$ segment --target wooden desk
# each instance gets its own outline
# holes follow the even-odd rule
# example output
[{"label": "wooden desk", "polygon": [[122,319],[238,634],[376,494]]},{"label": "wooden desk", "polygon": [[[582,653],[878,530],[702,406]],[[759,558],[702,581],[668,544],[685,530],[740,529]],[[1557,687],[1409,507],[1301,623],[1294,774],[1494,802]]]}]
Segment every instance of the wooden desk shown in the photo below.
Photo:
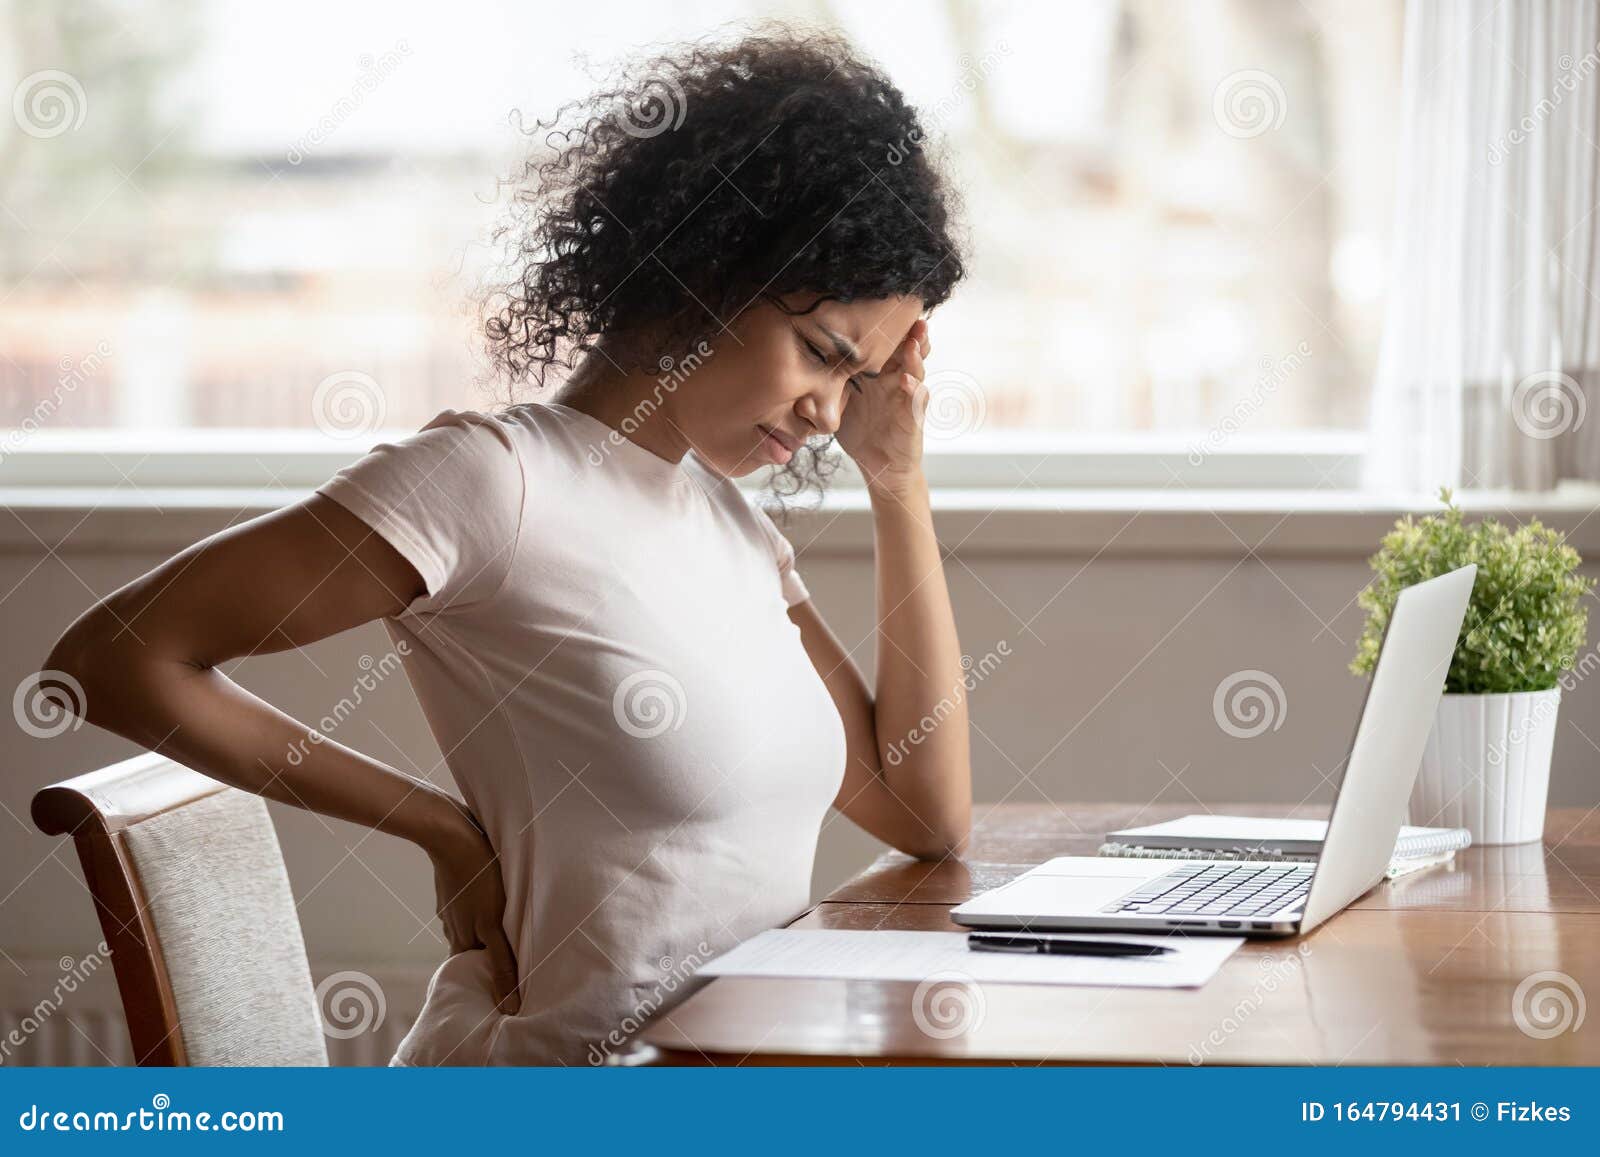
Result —
[{"label": "wooden desk", "polygon": [[[1571,981],[1530,980],[1521,1021],[1539,1031],[1538,991],[1600,1001],[1600,808],[1551,810],[1543,845],[1467,849],[1453,865],[1383,884],[1304,938],[1248,942],[1204,988],[1187,990],[985,985],[967,1030],[946,1040],[920,1030],[913,1012],[914,983],[724,978],[713,979],[638,1034],[630,1058],[639,1063],[690,1064],[929,1063],[1347,1064],[1600,1065],[1600,1007],[1589,1011],[1580,1028],[1541,1039],[1520,1028],[1512,1006],[1520,985],[1539,972],[1563,972]],[[968,859],[931,865],[889,853],[790,925],[802,928],[960,930],[947,919],[948,908],[1057,854],[1093,854],[1106,830],[1185,815],[1194,805],[982,805]],[[1217,805],[1211,810],[1233,814],[1321,816],[1326,809]],[[977,993],[958,994],[975,1009]]]}]

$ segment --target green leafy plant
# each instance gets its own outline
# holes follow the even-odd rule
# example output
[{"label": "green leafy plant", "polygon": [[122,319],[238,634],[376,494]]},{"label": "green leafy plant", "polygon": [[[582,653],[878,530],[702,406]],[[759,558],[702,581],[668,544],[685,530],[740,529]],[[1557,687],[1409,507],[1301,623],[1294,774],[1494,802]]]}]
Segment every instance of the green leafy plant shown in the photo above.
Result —
[{"label": "green leafy plant", "polygon": [[1445,511],[1417,520],[1407,514],[1383,540],[1380,551],[1368,561],[1376,576],[1357,601],[1369,614],[1351,669],[1354,674],[1371,674],[1377,661],[1381,641],[1401,589],[1474,562],[1478,568],[1474,588],[1445,686],[1449,693],[1501,693],[1545,690],[1555,687],[1561,673],[1571,668],[1585,642],[1588,612],[1582,601],[1596,583],[1576,573],[1581,561],[1577,552],[1565,543],[1565,536],[1535,520],[1511,530],[1492,518],[1466,524],[1448,489],[1440,490]]}]

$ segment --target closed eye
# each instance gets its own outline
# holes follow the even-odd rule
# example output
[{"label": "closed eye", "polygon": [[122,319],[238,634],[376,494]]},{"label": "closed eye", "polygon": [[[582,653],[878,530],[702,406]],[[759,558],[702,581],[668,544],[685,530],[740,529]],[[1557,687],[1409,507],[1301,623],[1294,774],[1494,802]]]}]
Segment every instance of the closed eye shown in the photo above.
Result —
[{"label": "closed eye", "polygon": [[[825,367],[829,365],[829,360],[822,350],[818,347],[800,331],[796,330],[796,334],[817,363]],[[863,393],[863,387],[857,379],[853,377],[848,380],[848,384],[858,393]]]}]

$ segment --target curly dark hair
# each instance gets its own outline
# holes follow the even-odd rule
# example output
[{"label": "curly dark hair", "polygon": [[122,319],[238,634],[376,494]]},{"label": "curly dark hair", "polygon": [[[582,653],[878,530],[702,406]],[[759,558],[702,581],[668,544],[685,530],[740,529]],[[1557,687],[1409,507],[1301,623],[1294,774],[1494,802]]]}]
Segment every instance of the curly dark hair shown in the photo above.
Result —
[{"label": "curly dark hair", "polygon": [[[627,370],[656,365],[720,334],[737,314],[760,298],[817,293],[816,303],[915,295],[929,310],[944,302],[967,270],[954,231],[957,197],[925,148],[928,142],[919,116],[885,74],[840,36],[768,22],[728,42],[711,37],[652,53],[624,67],[617,81],[528,130],[545,133],[546,150],[526,160],[514,182],[511,216],[494,235],[510,252],[510,266],[485,300],[485,328],[491,364],[513,387],[528,380],[541,387],[551,366],[571,366],[603,337],[606,355]],[[772,481],[778,494],[795,494],[832,472],[827,442],[813,442]]]}]

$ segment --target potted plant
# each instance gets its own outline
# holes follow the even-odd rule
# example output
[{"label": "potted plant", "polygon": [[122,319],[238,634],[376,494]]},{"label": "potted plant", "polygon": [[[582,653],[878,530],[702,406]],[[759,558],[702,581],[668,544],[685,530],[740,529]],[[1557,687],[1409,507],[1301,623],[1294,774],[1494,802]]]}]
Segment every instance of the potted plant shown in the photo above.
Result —
[{"label": "potted plant", "polygon": [[1477,844],[1514,844],[1542,839],[1553,745],[1561,692],[1600,664],[1600,655],[1586,655],[1578,676],[1572,670],[1585,641],[1588,612],[1582,601],[1596,583],[1576,573],[1581,559],[1560,534],[1533,520],[1512,530],[1489,518],[1467,525],[1447,488],[1440,492],[1445,511],[1416,520],[1409,515],[1398,521],[1369,562],[1376,576],[1357,601],[1369,614],[1351,671],[1370,675],[1377,661],[1382,636],[1401,589],[1473,562],[1479,570],[1410,804],[1409,823],[1467,828]]}]

